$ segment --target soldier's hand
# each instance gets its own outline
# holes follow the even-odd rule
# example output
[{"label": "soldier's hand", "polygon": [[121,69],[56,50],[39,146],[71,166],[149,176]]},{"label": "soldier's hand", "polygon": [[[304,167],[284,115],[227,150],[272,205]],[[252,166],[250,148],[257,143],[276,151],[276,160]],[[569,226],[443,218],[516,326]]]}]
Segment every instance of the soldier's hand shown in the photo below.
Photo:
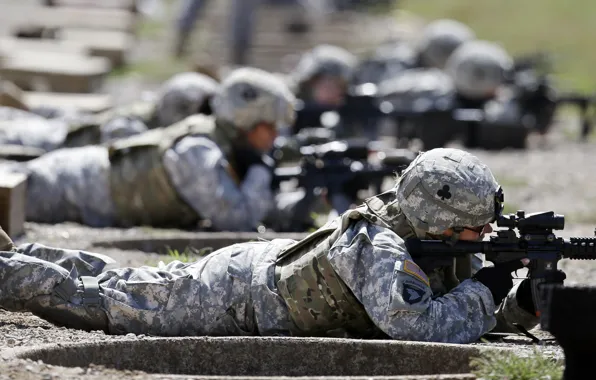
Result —
[{"label": "soldier's hand", "polygon": [[513,280],[511,274],[514,271],[523,267],[523,263],[520,261],[512,261],[510,262],[498,264],[492,267],[484,267],[477,272],[472,278],[473,279],[480,282],[488,288],[491,292],[495,305],[499,305],[507,295],[513,286]]},{"label": "soldier's hand", "polygon": [[[532,315],[536,315],[535,305],[533,301],[532,290],[531,282],[529,278],[523,280],[517,290],[516,295],[516,299],[519,306],[520,307]],[[547,274],[545,279],[547,283],[552,284],[558,284],[563,285],[566,275],[562,270],[558,270]]]},{"label": "soldier's hand", "polygon": [[234,156],[236,164],[236,169],[240,177],[244,178],[250,167],[254,165],[260,165],[273,172],[275,165],[274,160],[270,157],[249,147],[240,147],[234,150]]}]

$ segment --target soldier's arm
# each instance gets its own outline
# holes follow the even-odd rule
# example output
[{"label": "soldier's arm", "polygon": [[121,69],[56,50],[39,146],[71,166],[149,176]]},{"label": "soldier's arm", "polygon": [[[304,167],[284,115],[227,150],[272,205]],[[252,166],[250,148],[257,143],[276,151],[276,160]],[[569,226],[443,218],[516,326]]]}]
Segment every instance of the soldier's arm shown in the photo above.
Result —
[{"label": "soldier's arm", "polygon": [[495,307],[490,290],[480,283],[468,279],[443,296],[434,298],[427,277],[413,261],[404,246],[402,239],[391,230],[364,222],[359,222],[353,227],[347,230],[332,248],[330,253],[332,262],[338,273],[358,298],[375,324],[392,338],[402,340],[428,341],[454,343],[467,343],[475,341],[495,326]]},{"label": "soldier's arm", "polygon": [[164,164],[173,184],[183,199],[203,218],[209,219],[216,230],[237,231],[249,231],[254,230],[273,204],[273,197],[270,189],[271,175],[266,169],[255,166],[250,168],[242,184],[237,184],[227,168],[228,164],[218,146],[212,141],[204,137],[195,137],[183,138],[172,148],[167,151],[164,157]]},{"label": "soldier's arm", "polygon": [[529,331],[538,325],[540,318],[525,310],[518,304],[516,296],[521,282],[519,282],[511,289],[499,307],[496,314],[497,321],[497,325],[494,330],[496,332],[520,332],[513,324],[514,323],[519,324]]}]

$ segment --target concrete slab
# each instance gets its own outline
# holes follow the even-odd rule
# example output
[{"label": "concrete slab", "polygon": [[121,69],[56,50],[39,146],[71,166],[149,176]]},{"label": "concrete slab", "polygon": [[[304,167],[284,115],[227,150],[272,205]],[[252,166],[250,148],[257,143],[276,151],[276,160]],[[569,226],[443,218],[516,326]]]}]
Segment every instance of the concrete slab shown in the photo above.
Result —
[{"label": "concrete slab", "polygon": [[57,38],[65,42],[77,43],[82,44],[87,48],[92,56],[104,57],[109,59],[113,67],[117,67],[125,64],[135,42],[135,38],[132,34],[125,31],[109,30],[99,30],[80,28],[63,28],[58,31]]},{"label": "concrete slab", "polygon": [[107,94],[85,93],[69,93],[47,92],[31,92],[25,91],[23,94],[23,100],[27,107],[32,108],[46,106],[54,108],[63,108],[72,107],[91,112],[98,113],[106,110],[114,106],[112,95]]},{"label": "concrete slab", "polygon": [[26,197],[26,175],[18,173],[3,173],[0,177],[0,225],[11,238],[18,236],[24,232]]},{"label": "concrete slab", "polygon": [[122,370],[142,370],[149,373],[193,375],[192,379],[201,378],[253,378],[309,376],[322,379],[355,377],[405,379],[475,379],[470,373],[469,360],[485,352],[513,351],[510,348],[384,340],[365,340],[326,338],[264,337],[225,337],[133,338],[129,340],[106,341],[69,344],[58,344],[18,350],[4,356],[43,361],[48,364],[71,367],[87,367],[91,364],[101,365]]},{"label": "concrete slab", "polygon": [[103,83],[105,76],[111,71],[111,65],[108,59],[101,57],[90,57],[74,54],[28,51],[18,51],[4,57],[0,62],[0,76],[13,82],[24,90],[47,91],[73,93],[80,93],[97,92]]},{"label": "concrete slab", "polygon": [[265,233],[239,232],[197,232],[195,233],[180,233],[178,236],[172,235],[160,237],[145,237],[128,239],[106,240],[97,240],[92,243],[93,247],[106,248],[115,248],[125,250],[139,250],[145,252],[154,252],[166,254],[168,249],[183,251],[188,247],[192,247],[197,249],[210,248],[214,250],[238,243],[258,240],[289,239],[300,240],[308,235],[308,233]]}]

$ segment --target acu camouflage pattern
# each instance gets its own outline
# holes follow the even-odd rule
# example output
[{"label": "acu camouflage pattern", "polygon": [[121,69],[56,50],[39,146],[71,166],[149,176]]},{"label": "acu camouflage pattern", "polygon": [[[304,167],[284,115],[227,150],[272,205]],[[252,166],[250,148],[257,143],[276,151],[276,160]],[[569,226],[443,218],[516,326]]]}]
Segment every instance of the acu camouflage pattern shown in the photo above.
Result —
[{"label": "acu camouflage pattern", "polygon": [[176,190],[172,185],[163,164],[163,157],[166,150],[173,146],[183,137],[193,135],[211,137],[215,137],[215,120],[211,117],[197,114],[189,117],[180,122],[166,128],[155,129],[136,136],[111,143],[108,148],[111,167],[110,185],[112,196],[119,222],[123,226],[141,225],[162,226],[188,226],[195,225],[200,218],[195,211],[180,198]]},{"label": "acu camouflage pattern", "polygon": [[205,112],[201,112],[210,99],[216,92],[219,85],[214,79],[204,74],[193,72],[184,72],[175,75],[165,82],[160,88],[156,105],[156,117],[160,126],[167,126],[178,122],[191,115]]},{"label": "acu camouflage pattern", "polygon": [[[65,147],[77,147],[87,145],[94,145],[104,143],[125,136],[131,136],[159,126],[155,114],[155,102],[150,100],[139,100],[129,104],[115,107],[91,116],[79,122],[71,124],[65,142]],[[143,125],[139,128],[139,124]]]},{"label": "acu camouflage pattern", "polygon": [[[275,265],[284,248],[297,242],[286,239],[277,239],[270,242],[249,242],[223,248],[193,263],[171,262],[168,266],[112,269],[101,273],[107,262],[96,254],[81,251],[54,249],[37,245],[19,247],[16,252],[0,252],[0,306],[12,311],[30,311],[43,318],[68,327],[99,330],[115,333],[130,333],[166,336],[201,335],[300,335],[275,284]],[[389,229],[355,217],[329,249],[327,259],[337,276],[353,294],[376,327],[394,339],[465,343],[473,342],[495,326],[494,306],[490,290],[478,282],[466,279],[446,293],[432,294],[426,283],[406,270],[410,259],[399,236]],[[537,319],[515,305],[515,287],[500,306],[497,315],[507,321],[504,326],[519,322],[529,329],[536,325]],[[332,330],[322,326],[313,331],[326,331],[337,336],[342,329]],[[413,289],[424,294],[419,300],[407,292]],[[439,275],[429,278],[433,289],[440,287],[431,282],[441,280]]]},{"label": "acu camouflage pattern", "polygon": [[503,84],[513,67],[513,60],[505,50],[498,44],[486,41],[475,40],[464,43],[457,49],[453,53],[446,64],[445,70],[453,79],[458,92],[465,97],[471,99],[484,99],[493,97],[498,88]]},{"label": "acu camouflage pattern", "polygon": [[242,131],[248,131],[260,123],[268,123],[279,129],[283,129],[292,125],[295,119],[295,112],[294,107],[295,97],[285,83],[275,75],[262,70],[250,67],[244,67],[232,71],[222,82],[218,91],[211,101],[211,106],[219,124],[229,124]]},{"label": "acu camouflage pattern", "polygon": [[441,234],[446,230],[453,227],[479,227],[491,222],[495,216],[495,196],[499,186],[490,169],[475,156],[459,149],[443,148],[437,148],[419,155],[403,172],[396,186],[397,201],[402,211],[413,227],[432,234]]},{"label": "acu camouflage pattern", "polygon": [[294,324],[292,335],[309,336],[332,336],[366,338],[384,335],[373,323],[362,306],[335,271],[329,261],[327,256],[330,248],[348,226],[350,222],[350,217],[359,217],[354,213],[347,213],[340,217],[335,219],[302,240],[282,250],[277,260],[277,266],[275,272],[278,291],[285,301]]}]

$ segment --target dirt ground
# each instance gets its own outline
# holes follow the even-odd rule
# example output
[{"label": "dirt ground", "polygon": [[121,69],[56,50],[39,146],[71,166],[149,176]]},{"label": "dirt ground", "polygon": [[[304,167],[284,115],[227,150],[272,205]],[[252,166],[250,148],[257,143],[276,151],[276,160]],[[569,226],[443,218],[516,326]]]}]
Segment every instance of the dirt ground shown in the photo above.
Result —
[{"label": "dirt ground", "polygon": [[[572,140],[579,129],[575,121],[566,118],[564,122],[559,123],[548,137],[546,144],[535,143],[526,151],[510,151],[496,152],[474,151],[492,170],[504,189],[506,202],[510,211],[522,208],[529,212],[552,210],[566,216],[566,227],[559,235],[567,238],[571,236],[593,236],[596,225],[596,179],[592,176],[596,167],[596,150],[593,142],[579,143]],[[122,379],[143,378],[143,373],[117,371],[98,367],[65,369],[27,360],[4,359],[4,354],[12,348],[59,342],[63,343],[115,339],[144,339],[131,334],[124,336],[108,336],[100,332],[85,332],[56,327],[30,314],[13,314],[0,310],[0,380],[11,379]],[[98,249],[93,246],[93,240],[152,235],[157,232],[139,228],[129,230],[107,229],[93,229],[70,223],[52,226],[27,223],[25,235],[17,239],[16,243],[35,242],[58,247],[97,251],[108,255],[117,260],[119,266],[136,266],[152,264],[167,257],[152,253],[111,249]],[[137,77],[110,79],[107,89],[122,102],[133,99],[145,90],[152,90],[157,85]],[[588,285],[596,283],[596,262],[563,260],[560,265],[567,273],[567,285]],[[133,56],[134,60],[156,53],[155,47],[168,47],[167,41],[158,43],[141,41]],[[513,345],[533,349],[526,338],[511,338],[500,345]],[[561,350],[556,346],[547,346],[545,350],[561,358]],[[171,231],[159,233],[176,233]]]}]

